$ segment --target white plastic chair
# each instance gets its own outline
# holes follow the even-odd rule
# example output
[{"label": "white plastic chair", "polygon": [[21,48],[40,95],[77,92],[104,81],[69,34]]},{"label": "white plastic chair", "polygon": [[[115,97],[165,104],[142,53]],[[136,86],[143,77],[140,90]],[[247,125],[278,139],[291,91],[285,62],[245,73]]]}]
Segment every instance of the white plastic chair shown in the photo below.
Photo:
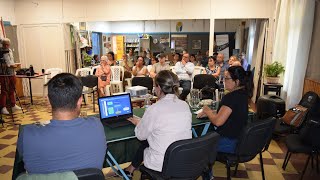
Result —
[{"label": "white plastic chair", "polygon": [[90,68],[79,68],[81,69],[77,69],[75,75],[76,76],[83,77],[88,75],[92,75],[92,69]]},{"label": "white plastic chair", "polygon": [[149,74],[151,70],[153,65],[148,65],[147,68]]},{"label": "white plastic chair", "polygon": [[120,92],[124,92],[123,89],[123,84],[124,72],[124,68],[121,66],[112,66],[110,67],[111,69],[111,79],[110,83],[111,89],[110,87],[111,91],[111,94]]},{"label": "white plastic chair", "polygon": [[195,66],[194,69],[192,76],[192,82],[193,80],[195,75],[200,74],[202,74],[203,71],[205,71],[205,68],[200,66]]},{"label": "white plastic chair", "polygon": [[192,77],[191,86],[193,89],[194,76],[198,74],[202,74],[203,71],[205,71],[205,68],[200,66],[196,66],[195,65],[194,70],[192,74]]},{"label": "white plastic chair", "polygon": [[94,65],[91,69],[91,75],[96,75],[94,74],[97,68],[101,66],[99,65],[95,66]]},{"label": "white plastic chair", "polygon": [[170,70],[175,74],[176,74],[175,67],[176,66],[170,66]]},{"label": "white plastic chair", "polygon": [[47,88],[46,84],[48,83],[49,79],[50,79],[57,75],[58,74],[63,72],[64,71],[60,68],[50,68],[46,70],[45,73],[45,74],[49,74],[50,75],[45,75],[44,78],[43,94],[43,97],[45,97],[45,92]]},{"label": "white plastic chair", "polygon": [[[82,77],[84,77],[88,75],[92,75],[92,71],[93,72],[91,68],[80,68],[76,70],[75,76]],[[87,101],[88,97],[88,94],[85,94],[84,99],[85,97],[84,101],[87,102],[89,101]],[[88,91],[89,89],[87,87],[83,87],[83,91]],[[92,98],[94,98],[93,96]]]}]

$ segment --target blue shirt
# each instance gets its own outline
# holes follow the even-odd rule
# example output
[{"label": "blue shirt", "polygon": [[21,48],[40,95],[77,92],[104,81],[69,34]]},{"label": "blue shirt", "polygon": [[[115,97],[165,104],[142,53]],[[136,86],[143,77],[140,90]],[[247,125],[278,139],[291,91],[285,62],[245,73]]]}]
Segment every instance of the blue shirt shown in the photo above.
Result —
[{"label": "blue shirt", "polygon": [[87,118],[78,118],[71,120],[51,120],[49,124],[45,125],[37,125],[33,124],[25,126],[19,134],[18,143],[18,151],[24,162],[26,171],[31,174],[32,173],[43,174],[47,173],[69,171],[86,168],[97,168],[102,169],[106,151],[106,139],[104,129],[99,119],[92,117]]}]

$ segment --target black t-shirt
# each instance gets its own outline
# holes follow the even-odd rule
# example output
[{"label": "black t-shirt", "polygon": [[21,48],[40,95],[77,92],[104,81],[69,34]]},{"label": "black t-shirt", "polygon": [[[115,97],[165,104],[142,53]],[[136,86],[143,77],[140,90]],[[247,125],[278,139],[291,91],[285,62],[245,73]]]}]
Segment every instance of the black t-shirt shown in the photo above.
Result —
[{"label": "black t-shirt", "polygon": [[227,94],[222,98],[221,102],[221,106],[226,106],[233,110],[226,122],[222,126],[218,127],[216,131],[222,136],[234,139],[239,138],[240,135],[243,129],[246,125],[248,117],[248,95],[246,91],[242,89],[238,90],[236,90]]}]

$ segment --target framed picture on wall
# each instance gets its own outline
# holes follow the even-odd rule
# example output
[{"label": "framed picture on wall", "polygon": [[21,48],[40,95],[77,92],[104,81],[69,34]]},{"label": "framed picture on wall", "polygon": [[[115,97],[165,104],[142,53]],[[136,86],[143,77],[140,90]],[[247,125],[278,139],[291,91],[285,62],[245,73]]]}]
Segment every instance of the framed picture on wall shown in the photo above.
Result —
[{"label": "framed picture on wall", "polygon": [[107,41],[107,37],[105,35],[101,36],[104,38],[102,38],[104,43],[105,42]]},{"label": "framed picture on wall", "polygon": [[79,25],[79,29],[85,31],[86,29],[86,22],[80,22]]},{"label": "framed picture on wall", "polygon": [[192,49],[201,49],[201,40],[192,40]]}]

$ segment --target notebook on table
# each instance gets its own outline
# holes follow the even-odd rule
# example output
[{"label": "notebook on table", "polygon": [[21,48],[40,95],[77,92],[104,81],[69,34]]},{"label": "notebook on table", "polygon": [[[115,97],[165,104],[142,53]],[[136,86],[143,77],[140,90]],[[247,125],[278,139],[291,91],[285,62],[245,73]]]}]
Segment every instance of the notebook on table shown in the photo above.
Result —
[{"label": "notebook on table", "polygon": [[116,95],[111,96],[101,97],[98,99],[99,111],[100,118],[103,124],[104,124],[112,128],[124,126],[131,124],[131,122],[127,120],[128,118],[133,116],[133,114],[131,100],[130,94],[126,94],[122,94]]}]

